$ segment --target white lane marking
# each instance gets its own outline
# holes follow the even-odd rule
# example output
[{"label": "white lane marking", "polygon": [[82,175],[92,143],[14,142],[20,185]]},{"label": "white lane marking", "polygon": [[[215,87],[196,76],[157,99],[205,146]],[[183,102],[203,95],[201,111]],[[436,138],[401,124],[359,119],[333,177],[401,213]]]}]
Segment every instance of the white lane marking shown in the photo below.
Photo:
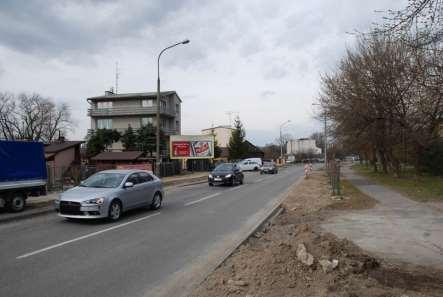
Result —
[{"label": "white lane marking", "polygon": [[77,241],[101,234],[105,232],[120,228],[128,225],[131,224],[142,221],[160,214],[160,212],[158,212],[153,214],[140,218],[124,223],[105,229],[98,231],[82,236],[66,241],[41,249],[16,257],[16,259],[21,259],[29,257],[46,251],[66,245]]},{"label": "white lane marking", "polygon": [[243,187],[242,185],[238,186],[237,186],[230,189],[223,191],[225,192],[229,192],[237,190]]},{"label": "white lane marking", "polygon": [[221,192],[217,192],[217,193],[212,194],[204,197],[200,199],[186,203],[185,206],[189,206],[203,201],[209,199],[210,199],[217,196],[221,194]]}]

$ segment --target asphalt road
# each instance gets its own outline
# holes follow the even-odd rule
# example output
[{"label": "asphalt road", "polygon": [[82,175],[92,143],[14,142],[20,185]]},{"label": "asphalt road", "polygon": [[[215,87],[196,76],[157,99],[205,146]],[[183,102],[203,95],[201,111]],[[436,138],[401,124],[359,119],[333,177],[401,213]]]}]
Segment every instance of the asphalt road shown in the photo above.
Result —
[{"label": "asphalt road", "polygon": [[206,184],[173,188],[167,191],[164,207],[158,211],[139,210],[128,213],[117,223],[110,223],[106,221],[69,221],[52,214],[0,225],[0,296],[10,297],[47,296],[95,296],[149,296],[150,290],[166,285],[171,275],[180,270],[185,270],[197,258],[203,259],[213,246],[233,234],[252,217],[283,193],[303,174],[301,167],[291,167],[280,171],[278,175],[261,175],[257,173],[246,173],[244,185],[233,187],[210,187]]}]

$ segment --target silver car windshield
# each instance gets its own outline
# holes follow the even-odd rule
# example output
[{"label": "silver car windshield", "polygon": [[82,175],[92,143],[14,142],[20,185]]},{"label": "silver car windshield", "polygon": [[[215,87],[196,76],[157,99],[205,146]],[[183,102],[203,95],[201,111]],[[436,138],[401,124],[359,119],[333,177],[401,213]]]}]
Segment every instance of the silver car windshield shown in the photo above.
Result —
[{"label": "silver car windshield", "polygon": [[125,174],[117,173],[96,173],[85,180],[79,185],[83,187],[104,188],[115,188],[119,186],[125,176]]}]

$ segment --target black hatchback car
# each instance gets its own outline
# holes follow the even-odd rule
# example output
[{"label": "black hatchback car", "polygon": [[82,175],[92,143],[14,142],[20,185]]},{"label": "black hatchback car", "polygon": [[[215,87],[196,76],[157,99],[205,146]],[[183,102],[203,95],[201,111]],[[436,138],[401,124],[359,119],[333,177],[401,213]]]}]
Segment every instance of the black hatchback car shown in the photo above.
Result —
[{"label": "black hatchback car", "polygon": [[228,185],[243,184],[244,176],[237,164],[231,163],[224,163],[219,165],[209,174],[208,178],[208,182],[209,186],[211,186],[223,184]]}]

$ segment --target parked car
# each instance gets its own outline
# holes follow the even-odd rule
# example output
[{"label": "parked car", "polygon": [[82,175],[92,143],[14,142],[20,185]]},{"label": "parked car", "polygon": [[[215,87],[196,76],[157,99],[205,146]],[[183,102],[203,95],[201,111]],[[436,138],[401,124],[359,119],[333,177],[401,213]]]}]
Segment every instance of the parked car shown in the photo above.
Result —
[{"label": "parked car", "polygon": [[160,208],[164,197],[164,193],[161,180],[149,171],[135,170],[106,170],[97,173],[80,183],[80,185],[61,193],[60,197],[55,202],[55,207],[60,216],[68,218],[82,218],[86,219],[101,218],[108,218],[113,221],[117,221],[123,212],[132,209],[146,207],[155,210]]},{"label": "parked car", "polygon": [[260,158],[248,158],[250,159],[245,159],[237,163],[241,170],[246,171],[255,171],[259,170],[262,165],[262,162]]},{"label": "parked car", "polygon": [[244,181],[244,176],[241,170],[237,164],[233,163],[224,163],[217,166],[208,176],[208,182],[209,186],[213,186],[218,184],[222,184],[233,185],[237,183],[242,185]]},{"label": "parked car", "polygon": [[278,169],[275,163],[273,162],[264,162],[263,165],[260,170],[260,173],[263,174],[269,173],[273,174],[277,174],[278,173]]},{"label": "parked car", "polygon": [[37,196],[46,194],[47,174],[47,170],[45,161],[44,146],[42,142],[21,141],[0,140],[0,208],[7,208],[9,211],[16,212],[22,211],[25,207],[28,196]]}]

